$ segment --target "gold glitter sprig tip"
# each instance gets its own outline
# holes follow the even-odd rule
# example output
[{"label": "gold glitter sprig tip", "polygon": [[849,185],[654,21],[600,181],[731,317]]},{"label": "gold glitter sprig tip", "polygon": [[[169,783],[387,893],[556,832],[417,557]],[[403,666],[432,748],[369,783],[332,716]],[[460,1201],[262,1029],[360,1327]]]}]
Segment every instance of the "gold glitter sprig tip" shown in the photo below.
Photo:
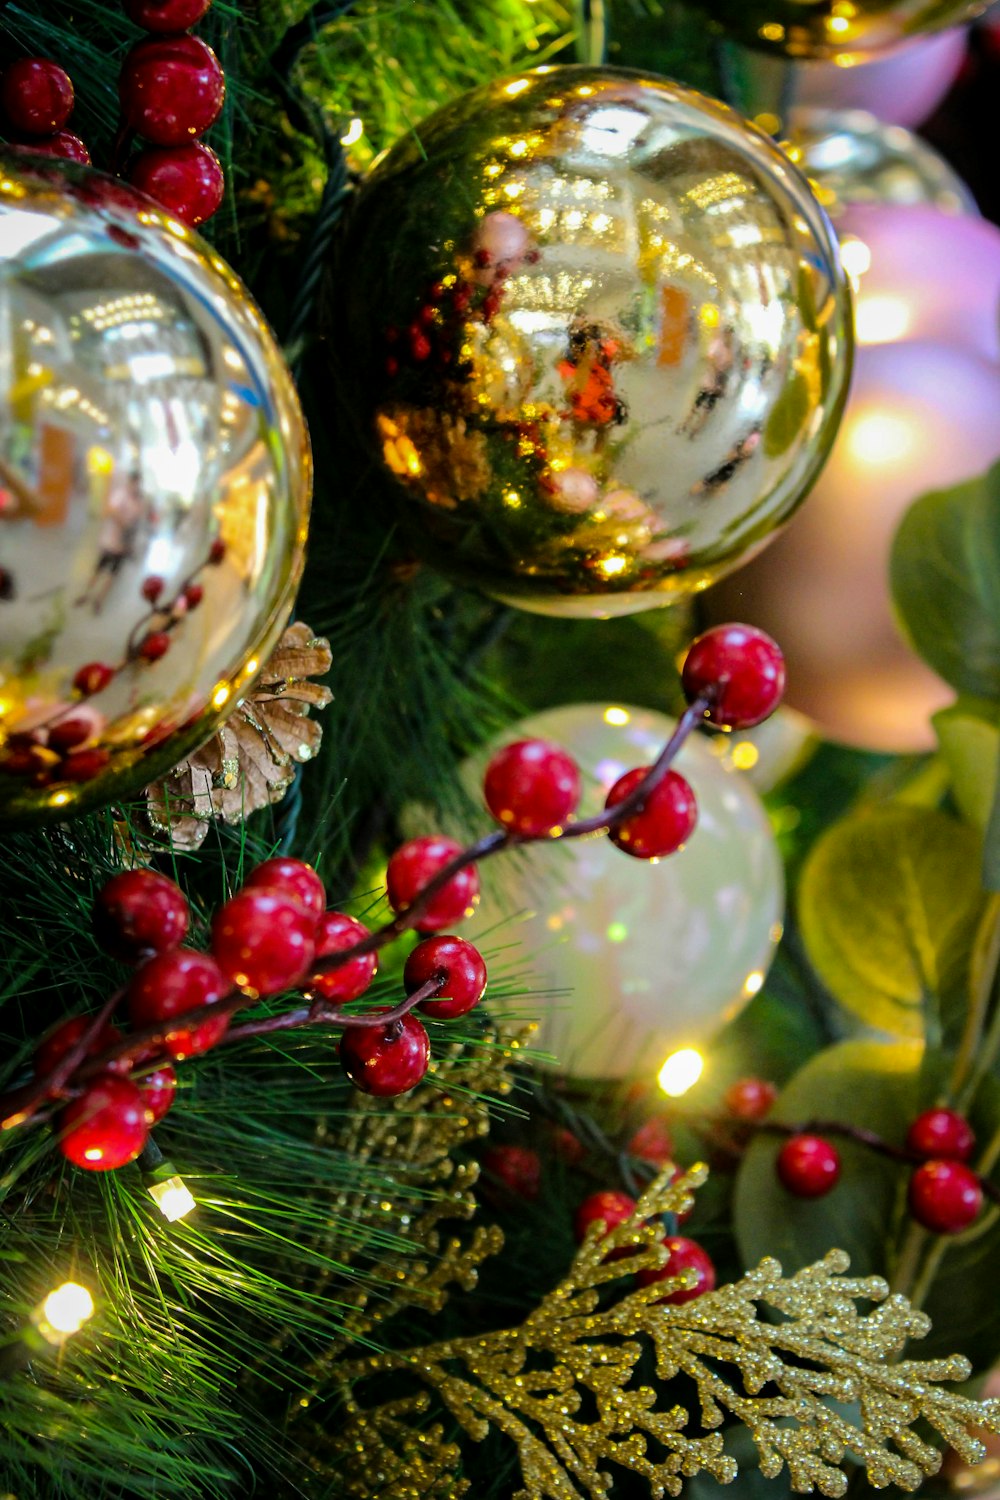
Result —
[{"label": "gold glitter sprig tip", "polygon": [[[717,1430],[734,1417],[750,1430],[765,1477],[776,1477],[786,1466],[795,1491],[837,1496],[845,1492],[844,1460],[861,1462],[872,1485],[914,1489],[941,1466],[940,1452],[912,1428],[925,1423],[969,1463],[983,1455],[970,1426],[1000,1430],[1000,1401],[977,1403],[941,1385],[969,1375],[965,1359],[916,1360],[900,1358],[909,1340],[926,1335],[929,1321],[877,1278],[849,1278],[847,1256],[838,1250],[787,1279],[769,1258],[739,1281],[675,1307],[661,1304],[664,1294],[685,1284],[684,1276],[639,1287],[633,1273],[665,1264],[660,1214],[682,1212],[706,1173],[699,1167],[674,1184],[664,1172],[644,1193],[632,1218],[603,1237],[595,1224],[566,1276],[520,1327],[347,1361],[331,1373],[341,1402],[341,1425],[325,1437],[352,1496],[419,1500],[428,1495],[464,1495],[455,1443],[427,1421],[429,1392],[471,1440],[480,1441],[494,1428],[517,1448],[523,1483],[513,1500],[598,1500],[611,1492],[610,1464],[645,1478],[653,1500],[680,1493],[683,1479],[704,1471],[727,1483],[737,1472]],[[377,1391],[380,1377],[407,1372],[418,1385],[413,1396],[363,1405],[366,1388]],[[662,1387],[681,1373],[695,1384],[699,1408],[696,1418],[679,1406],[661,1406]],[[660,1390],[637,1382],[638,1360],[652,1345]],[[778,1322],[761,1319],[763,1307],[782,1314]],[[857,1303],[875,1304],[863,1314]]]}]

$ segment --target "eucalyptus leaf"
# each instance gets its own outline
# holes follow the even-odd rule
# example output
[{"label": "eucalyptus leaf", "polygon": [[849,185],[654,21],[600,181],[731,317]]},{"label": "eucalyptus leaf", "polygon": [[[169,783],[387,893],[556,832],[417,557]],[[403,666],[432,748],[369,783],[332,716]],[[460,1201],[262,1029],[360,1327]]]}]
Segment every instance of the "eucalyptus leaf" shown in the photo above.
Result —
[{"label": "eucalyptus leaf", "polygon": [[849,816],[831,828],[815,845],[803,868],[799,889],[799,924],[808,957],[827,988],[844,1007],[873,1027],[902,1036],[951,1037],[960,1026],[966,1003],[965,978],[973,936],[984,901],[979,872],[981,843],[975,829],[935,810],[890,803]]},{"label": "eucalyptus leaf", "polygon": [[909,509],[896,533],[890,561],[890,579],[895,604],[906,631],[921,657],[959,691],[1000,702],[1000,467],[999,463],[982,476],[948,490],[930,492],[917,500]]},{"label": "eucalyptus leaf", "polygon": [[1000,754],[1000,705],[979,698],[960,697],[955,704],[933,715],[932,722],[949,771],[952,793],[964,818],[985,834],[994,800],[997,781],[997,765]]},{"label": "eucalyptus leaf", "polygon": [[[900,1165],[848,1140],[835,1141],[843,1163],[842,1177],[832,1192],[819,1199],[794,1198],[779,1183],[774,1165],[784,1138],[762,1133],[751,1143],[738,1172],[734,1196],[734,1227],[743,1263],[753,1266],[763,1255],[775,1255],[789,1274],[837,1247],[849,1252],[854,1275],[885,1274],[889,1263],[892,1231],[905,1177]],[[825,1119],[863,1127],[899,1145],[917,1108],[922,1047],[916,1042],[883,1042],[851,1040],[826,1049],[802,1067],[778,1097],[769,1119],[797,1125]]]}]

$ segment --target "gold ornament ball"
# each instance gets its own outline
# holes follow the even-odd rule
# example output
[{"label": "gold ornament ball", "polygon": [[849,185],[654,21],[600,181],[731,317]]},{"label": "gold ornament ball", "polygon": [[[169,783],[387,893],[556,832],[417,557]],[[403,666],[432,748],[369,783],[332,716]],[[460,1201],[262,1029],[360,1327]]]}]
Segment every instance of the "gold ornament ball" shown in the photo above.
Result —
[{"label": "gold ornament ball", "polygon": [[480,89],[438,112],[376,164],[353,213],[331,299],[330,332],[342,379],[397,488],[401,513],[415,549],[442,571],[525,609],[560,615],[611,616],[663,604],[702,588],[763,545],[811,486],[833,439],[848,380],[851,320],[834,235],[802,176],[771,141],[724,106],[679,85],[608,67],[544,68]]},{"label": "gold ornament ball", "polygon": [[747,46],[765,49],[793,59],[835,60],[843,67],[864,61],[865,57],[917,35],[943,30],[984,12],[989,0],[687,0],[730,38]]},{"label": "gold ornament ball", "polygon": [[204,741],[249,690],[290,611],[302,564],[310,489],[309,443],[292,381],[264,320],[241,283],[206,242],[120,183],[94,172],[11,155],[0,157],[0,799],[0,822],[61,818],[133,794]]}]

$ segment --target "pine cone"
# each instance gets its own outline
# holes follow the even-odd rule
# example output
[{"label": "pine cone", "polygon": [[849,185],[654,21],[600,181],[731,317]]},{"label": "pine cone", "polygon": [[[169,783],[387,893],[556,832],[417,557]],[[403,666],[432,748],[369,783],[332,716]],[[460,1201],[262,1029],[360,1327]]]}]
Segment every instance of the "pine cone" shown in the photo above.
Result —
[{"label": "pine cone", "polygon": [[311,708],[324,708],[333,698],[330,689],[308,679],[326,674],[333,660],[327,640],[315,637],[307,625],[298,621],[286,629],[254,689],[210,740],[163,778],[146,788],[147,815],[154,829],[169,834],[176,849],[195,849],[203,843],[213,817],[236,825],[255,810],[281,800],[294,778],[296,765],[314,758],[321,740],[322,727],[308,716]]}]

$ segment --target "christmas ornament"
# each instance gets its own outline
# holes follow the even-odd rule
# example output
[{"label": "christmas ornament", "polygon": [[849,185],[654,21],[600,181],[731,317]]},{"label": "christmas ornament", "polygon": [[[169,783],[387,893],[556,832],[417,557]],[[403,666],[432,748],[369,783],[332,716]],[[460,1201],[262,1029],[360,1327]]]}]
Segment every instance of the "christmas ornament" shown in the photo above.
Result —
[{"label": "christmas ornament", "polygon": [[[798,61],[794,76],[794,101],[791,116],[793,126],[799,126],[804,110],[869,111],[887,126],[916,127],[933,113],[959,74],[967,53],[967,34],[958,28],[936,34],[920,37],[863,57],[855,66],[845,66],[829,62]],[[780,61],[760,55],[759,60],[772,66],[781,66]]]},{"label": "christmas ornament", "polygon": [[858,204],[848,208],[837,222],[847,263],[858,266],[855,317],[856,337],[861,345],[913,340],[929,340],[964,350],[996,363],[1000,356],[1000,228],[981,218],[948,216],[931,207],[905,207]]},{"label": "christmas ornament", "polygon": [[866,54],[882,50],[915,35],[954,26],[985,9],[987,0],[689,0],[732,38],[751,48],[764,48],[790,58],[840,60],[842,66],[861,61]]},{"label": "christmas ornament", "polygon": [[923,1113],[910,1125],[906,1139],[907,1149],[916,1155],[926,1158],[941,1158],[966,1162],[974,1151],[975,1137],[967,1121],[955,1112],[945,1108],[933,1108]]},{"label": "christmas ornament", "polygon": [[[961,214],[976,218],[979,211],[971,191],[944,158],[918,136],[900,126],[888,124],[863,110],[835,111],[804,109],[794,112],[790,143],[786,147],[790,157],[807,175],[843,239],[842,215],[852,204],[930,207],[952,218]],[[855,269],[850,255],[843,258],[849,274]]]},{"label": "christmas ornament", "polygon": [[147,817],[155,831],[168,833],[175,849],[200,848],[215,817],[238,825],[254,810],[280,801],[294,781],[297,766],[316,756],[322,738],[322,727],[308,716],[312,708],[323,709],[332,699],[331,690],[309,679],[328,673],[332,660],[328,641],[314,636],[305,622],[298,621],[286,628],[254,687],[214,736],[147,789]]},{"label": "christmas ornament", "polygon": [[953,692],[906,647],[895,624],[888,591],[888,561],[892,536],[906,508],[921,493],[955,484],[983,472],[1000,453],[995,415],[1000,406],[1000,370],[966,351],[929,343],[904,343],[859,349],[850,403],[830,461],[805,508],[770,550],[707,596],[708,616],[728,620],[734,613],[763,627],[783,642],[788,667],[787,703],[811,717],[829,737],[867,748],[905,752],[928,749],[936,744],[928,716],[952,700]]},{"label": "christmas ornament", "polygon": [[[0,820],[59,817],[132,793],[191,752],[248,693],[288,613],[301,567],[309,491],[309,453],[297,398],[274,341],[244,289],[213,250],[116,181],[85,171],[11,159],[0,181],[0,317],[9,354],[0,383],[0,545],[8,585],[0,605]],[[87,734],[67,747],[62,737],[66,721],[87,718]]]},{"label": "christmas ornament", "polygon": [[343,249],[331,333],[350,354],[343,374],[392,477],[414,545],[436,566],[506,601],[546,613],[589,616],[631,613],[698,589],[759,547],[804,496],[829,448],[846,387],[850,335],[842,275],[829,226],[803,181],[774,144],[723,106],[682,87],[610,69],[545,69],[476,91],[436,114],[383,158],[360,195]]},{"label": "christmas ornament", "polygon": [[983,1193],[975,1173],[961,1162],[949,1160],[928,1160],[915,1170],[909,1182],[907,1201],[910,1213],[922,1227],[938,1234],[958,1234],[971,1225],[978,1217],[983,1205]]},{"label": "christmas ornament", "polygon": [[[539,1050],[553,1055],[563,1068],[585,1076],[626,1076],[641,1067],[649,1077],[673,1048],[704,1037],[761,986],[780,928],[783,900],[781,865],[766,816],[746,779],[727,770],[700,735],[690,737],[674,762],[697,799],[699,820],[683,849],[653,867],[627,858],[606,838],[526,848],[503,862],[483,867],[496,888],[465,934],[480,946],[501,949],[490,970],[513,975],[540,994]],[[673,721],[656,712],[613,705],[565,705],[519,723],[518,735],[555,741],[571,754],[585,778],[581,815],[600,809],[609,790],[627,770],[652,763],[674,728]],[[471,792],[478,785],[487,754],[464,764],[462,775]],[[497,932],[496,910],[509,914],[512,921]]]},{"label": "christmas ornament", "polygon": [[824,1196],[836,1186],[841,1172],[841,1163],[839,1154],[833,1145],[821,1137],[803,1134],[789,1138],[782,1147],[776,1159],[776,1168],[779,1179],[787,1191],[798,1197],[809,1198]]}]

